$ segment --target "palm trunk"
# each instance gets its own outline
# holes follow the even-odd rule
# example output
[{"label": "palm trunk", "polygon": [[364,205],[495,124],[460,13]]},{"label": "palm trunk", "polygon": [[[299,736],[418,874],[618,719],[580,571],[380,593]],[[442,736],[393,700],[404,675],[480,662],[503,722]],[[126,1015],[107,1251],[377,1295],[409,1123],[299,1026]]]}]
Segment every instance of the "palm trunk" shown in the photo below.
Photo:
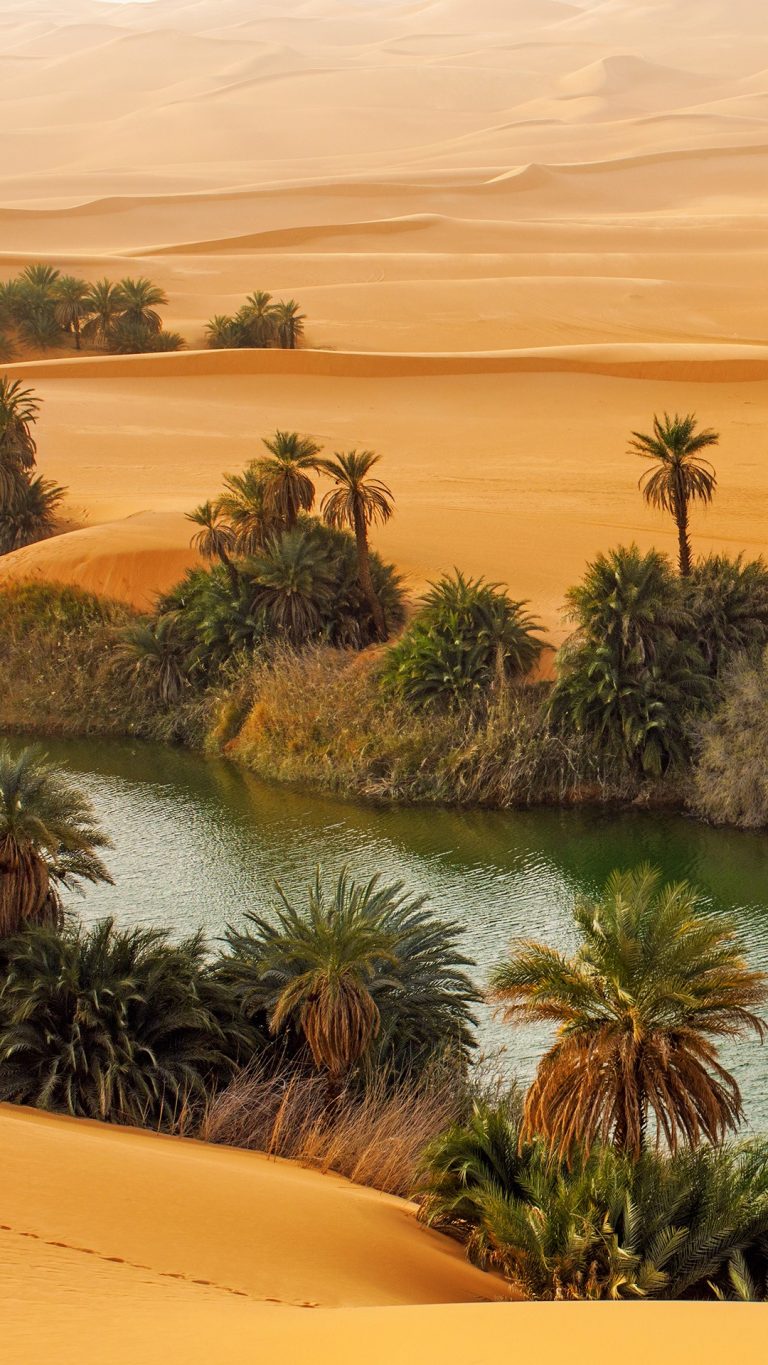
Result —
[{"label": "palm trunk", "polygon": [[360,512],[355,514],[355,532],[358,566],[358,577],[361,589],[369,605],[378,639],[383,642],[387,640],[388,634],[384,613],[374,587],[371,575],[366,523]]},{"label": "palm trunk", "polygon": [[73,323],[73,327],[75,338],[75,347],[77,351],[81,351],[81,335],[79,319],[75,318]]},{"label": "palm trunk", "polygon": [[676,514],[676,520],[678,533],[679,575],[684,578],[690,576],[691,566],[691,549],[688,528],[688,510],[687,503],[683,500],[678,503]]},{"label": "palm trunk", "polygon": [[238,572],[234,564],[225,550],[220,550],[219,555],[220,559],[226,570],[229,578],[230,584],[234,593],[238,593],[240,581]]}]

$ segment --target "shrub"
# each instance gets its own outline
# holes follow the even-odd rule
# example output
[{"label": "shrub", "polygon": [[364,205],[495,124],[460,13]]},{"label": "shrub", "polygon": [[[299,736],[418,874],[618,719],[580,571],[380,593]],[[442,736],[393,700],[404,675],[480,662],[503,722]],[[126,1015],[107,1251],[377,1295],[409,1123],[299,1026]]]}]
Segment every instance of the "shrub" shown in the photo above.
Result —
[{"label": "shrub", "polygon": [[215,1087],[256,1044],[257,1034],[236,1019],[222,988],[206,973],[204,944],[200,936],[173,945],[164,932],[154,929],[118,930],[110,919],[92,928],[67,928],[63,933],[37,928],[2,944],[3,981],[0,991],[0,1094],[3,1099],[114,1122],[173,1127],[187,1109],[201,1103],[208,1087]]},{"label": "shrub", "polygon": [[768,642],[768,567],[762,559],[745,562],[742,555],[733,560],[724,555],[712,555],[697,562],[682,585],[683,604],[691,619],[693,641],[704,659],[711,674],[717,676],[742,652],[759,653]]},{"label": "shrub", "polygon": [[682,766],[688,761],[687,724],[690,717],[712,701],[712,686],[703,659],[690,637],[691,618],[683,603],[679,585],[666,559],[655,550],[643,555],[635,545],[598,556],[588,569],[583,583],[568,594],[570,613],[577,626],[575,635],[558,654],[558,679],[553,693],[551,713],[556,726],[592,737],[604,758],[638,776],[659,780],[671,766]]},{"label": "shrub", "polygon": [[721,701],[711,716],[704,719],[695,729],[695,759],[690,803],[697,814],[716,824],[727,824],[745,828],[761,828],[768,825],[768,649],[756,661],[744,655],[733,663],[721,679]]},{"label": "shrub", "polygon": [[765,1141],[668,1155],[648,1150],[634,1163],[610,1149],[596,1149],[572,1170],[558,1164],[540,1141],[519,1146],[518,1107],[502,1101],[499,1105],[477,1104],[469,1121],[454,1124],[426,1150],[417,1187],[422,1200],[420,1217],[429,1224],[462,1240],[474,1262],[505,1274],[527,1296],[540,1299],[706,1298],[729,1292],[733,1265],[744,1264],[757,1283],[764,1283],[768,1261],[768,1146]]},{"label": "shrub", "polygon": [[543,648],[534,635],[541,628],[523,610],[525,603],[513,601],[496,585],[466,578],[458,571],[433,585],[411,627],[389,653],[385,675],[386,682],[411,705],[453,707],[486,704],[491,690],[501,688],[508,680],[528,674]]},{"label": "shrub", "polygon": [[422,1151],[457,1114],[462,1098],[456,1078],[438,1069],[414,1079],[395,1081],[382,1072],[371,1075],[364,1086],[346,1087],[329,1108],[326,1086],[321,1078],[294,1071],[273,1073],[258,1064],[241,1072],[209,1101],[196,1136],[205,1141],[255,1150],[340,1174],[357,1183],[405,1197],[411,1193]]}]

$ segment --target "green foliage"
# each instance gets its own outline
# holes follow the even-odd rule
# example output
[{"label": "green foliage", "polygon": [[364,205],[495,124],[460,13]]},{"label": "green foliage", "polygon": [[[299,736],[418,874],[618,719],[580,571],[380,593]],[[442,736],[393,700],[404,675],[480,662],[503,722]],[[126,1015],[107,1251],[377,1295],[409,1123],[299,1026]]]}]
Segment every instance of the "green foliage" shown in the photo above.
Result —
[{"label": "green foliage", "polygon": [[295,300],[276,301],[266,291],[256,291],[233,316],[218,314],[211,318],[206,327],[208,346],[213,349],[254,348],[296,349],[301,343],[306,319]]},{"label": "green foliage", "polygon": [[477,1104],[467,1124],[456,1124],[426,1150],[421,1176],[422,1220],[463,1240],[473,1261],[500,1271],[528,1296],[541,1299],[669,1299],[718,1297],[733,1283],[733,1271],[745,1266],[750,1284],[764,1284],[768,1256],[768,1146],[765,1141],[668,1155],[647,1151],[634,1163],[610,1149],[596,1149],[571,1170],[555,1162],[540,1142],[520,1145],[516,1106]]},{"label": "green foliage", "polygon": [[687,726],[692,715],[712,701],[712,687],[705,664],[691,637],[691,621],[666,558],[654,550],[643,554],[635,545],[601,554],[588,568],[583,583],[568,594],[569,611],[577,626],[575,635],[558,654],[558,680],[552,697],[552,715],[556,724],[593,737],[603,755],[638,775],[659,780],[670,766],[687,760]]},{"label": "green foliage", "polygon": [[717,677],[741,653],[760,654],[768,641],[768,565],[761,559],[746,562],[741,554],[733,560],[725,555],[712,555],[696,562],[682,587],[682,603],[691,620],[691,636],[712,675]]},{"label": "green foliage", "polygon": [[52,536],[56,530],[58,509],[66,493],[66,489],[38,475],[24,481],[10,505],[0,505],[0,556]]},{"label": "green foliage", "polygon": [[204,943],[199,936],[174,945],[161,930],[140,928],[121,930],[107,919],[91,929],[34,930],[2,944],[3,979],[0,988],[0,1096],[4,1099],[100,1120],[171,1128],[232,1070],[236,1059],[249,1055],[257,1041],[255,1033],[233,1016],[226,994],[206,970]]},{"label": "green foliage", "polygon": [[[471,1046],[472,1007],[478,996],[463,968],[471,964],[459,951],[460,926],[438,919],[426,906],[426,897],[406,896],[401,883],[382,884],[377,876],[363,885],[344,872],[326,888],[319,872],[308,889],[306,905],[298,909],[278,886],[280,901],[270,915],[246,914],[246,930],[227,929],[229,956],[221,959],[217,974],[232,989],[245,1016],[282,1034],[284,1046],[295,1054],[306,1041],[317,1064],[331,1071],[334,1050],[339,1060],[336,1073],[344,1073],[362,1059],[400,1074],[422,1068],[436,1056],[446,1052],[466,1064]],[[356,1009],[349,1008],[342,986],[354,985]],[[361,1023],[357,999],[363,994],[369,1000]],[[324,1006],[321,1019],[316,1018],[318,1002]]]},{"label": "green foliage", "polygon": [[115,353],[126,354],[180,350],[186,343],[178,333],[164,331],[158,309],[167,305],[168,299],[164,290],[145,278],[126,278],[116,283],[105,278],[92,284],[43,264],[29,266],[15,278],[0,284],[0,332],[5,338],[6,349],[12,349],[14,337],[23,347],[44,350],[63,345],[67,336],[73,336],[76,350],[80,351],[83,341]]},{"label": "green foliage", "polygon": [[524,677],[535,663],[543,646],[535,637],[540,628],[524,610],[525,603],[513,601],[496,585],[465,578],[458,570],[433,585],[416,619],[396,646],[389,653],[385,677],[390,687],[409,704],[418,707],[442,706],[451,708],[486,704],[490,693],[516,677]]}]

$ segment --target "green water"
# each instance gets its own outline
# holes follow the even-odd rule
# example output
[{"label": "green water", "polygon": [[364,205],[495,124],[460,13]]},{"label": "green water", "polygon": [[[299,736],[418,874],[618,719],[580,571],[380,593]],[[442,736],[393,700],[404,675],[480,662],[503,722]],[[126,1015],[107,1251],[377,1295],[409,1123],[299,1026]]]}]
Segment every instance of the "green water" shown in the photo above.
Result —
[{"label": "green water", "polygon": [[[612,869],[650,861],[670,877],[695,881],[712,905],[736,914],[752,963],[768,970],[768,836],[710,829],[679,817],[641,813],[607,814],[590,811],[467,812],[363,806],[265,785],[223,761],[206,761],[184,752],[128,742],[50,741],[45,746],[50,756],[70,769],[92,798],[115,847],[107,859],[117,885],[90,889],[78,908],[89,921],[110,913],[123,923],[148,922],[171,926],[179,935],[202,926],[214,939],[227,923],[239,923],[245,910],[268,905],[275,877],[290,891],[300,891],[320,861],[331,875],[346,865],[365,878],[376,871],[429,895],[437,911],[466,925],[465,948],[481,980],[514,936],[531,936],[568,949],[575,939],[568,915],[575,896],[596,892]],[[724,1044],[721,1054],[741,1084],[751,1127],[768,1130],[768,1049],[751,1040]],[[543,1029],[506,1027],[483,1008],[481,1022],[482,1047],[494,1052],[503,1045],[505,1065],[526,1081],[550,1036]]]}]

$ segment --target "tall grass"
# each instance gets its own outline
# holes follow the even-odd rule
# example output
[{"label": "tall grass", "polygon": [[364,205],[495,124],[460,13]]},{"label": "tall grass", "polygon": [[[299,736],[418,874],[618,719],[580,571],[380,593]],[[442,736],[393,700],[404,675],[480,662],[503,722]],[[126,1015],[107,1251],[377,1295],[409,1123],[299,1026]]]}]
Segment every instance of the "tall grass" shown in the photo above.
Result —
[{"label": "tall grass", "polygon": [[634,798],[639,786],[632,776],[606,767],[585,736],[556,734],[547,718],[548,683],[507,685],[494,692],[483,710],[416,712],[380,688],[383,650],[375,648],[358,655],[324,647],[297,655],[282,651],[256,669],[253,679],[253,703],[238,732],[228,743],[227,752],[264,778],[329,789],[344,795],[389,801],[470,805],[507,806]]},{"label": "tall grass", "polygon": [[291,1159],[324,1172],[333,1171],[357,1183],[404,1197],[410,1196],[424,1148],[457,1118],[463,1100],[461,1083],[443,1071],[392,1086],[385,1075],[377,1072],[362,1090],[348,1089],[330,1103],[325,1078],[295,1073],[270,1074],[256,1065],[239,1073],[228,1086],[210,1099],[196,1134],[203,1141],[263,1152],[271,1156]]}]

